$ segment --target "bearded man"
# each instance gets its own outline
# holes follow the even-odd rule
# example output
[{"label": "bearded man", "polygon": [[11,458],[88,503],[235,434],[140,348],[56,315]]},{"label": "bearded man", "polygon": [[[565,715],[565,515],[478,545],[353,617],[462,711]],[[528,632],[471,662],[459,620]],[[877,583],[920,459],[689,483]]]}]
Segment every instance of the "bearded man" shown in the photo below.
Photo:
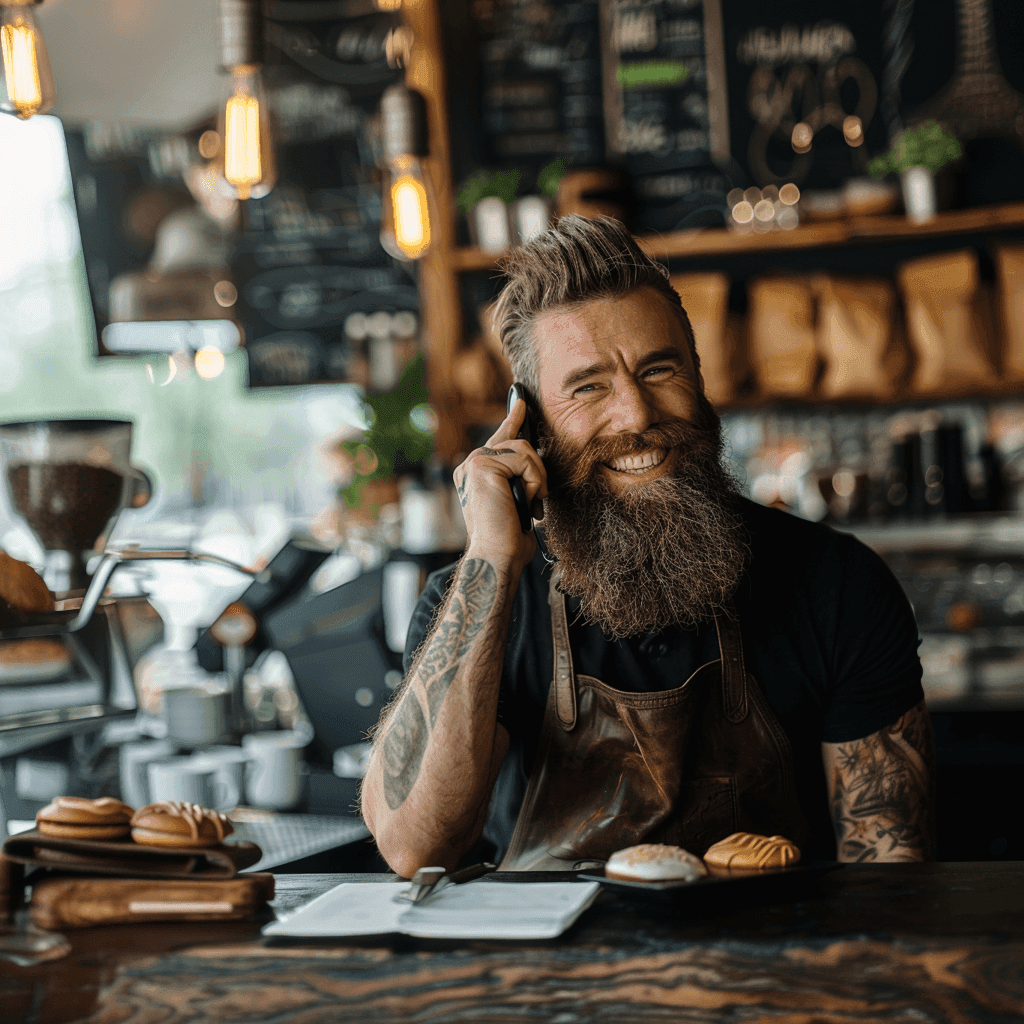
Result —
[{"label": "bearded man", "polygon": [[[703,390],[691,326],[667,275],[615,221],[568,217],[507,259],[495,323],[511,367],[530,395],[539,451],[518,438],[527,410],[520,400],[485,446],[471,453],[454,473],[469,535],[459,565],[430,577],[409,628],[406,680],[378,724],[361,796],[363,816],[387,862],[400,874],[487,857],[508,870],[576,869],[602,863],[615,850],[644,841],[680,845],[697,855],[736,830],[789,837],[809,856],[845,860],[929,860],[933,850],[932,737],[924,702],[914,613],[883,561],[851,536],[746,501],[723,466],[720,423]],[[511,478],[521,477],[549,554],[520,528],[509,488]]]}]

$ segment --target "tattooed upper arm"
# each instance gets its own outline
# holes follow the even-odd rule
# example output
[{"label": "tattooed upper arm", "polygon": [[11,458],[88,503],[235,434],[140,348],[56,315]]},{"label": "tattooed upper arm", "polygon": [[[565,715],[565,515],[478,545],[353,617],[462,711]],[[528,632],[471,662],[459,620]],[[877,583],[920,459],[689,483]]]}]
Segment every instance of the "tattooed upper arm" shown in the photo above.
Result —
[{"label": "tattooed upper arm", "polygon": [[838,860],[847,862],[932,860],[934,856],[934,743],[930,718],[923,700],[892,724],[864,738],[846,743],[822,745],[832,818],[836,836]]}]

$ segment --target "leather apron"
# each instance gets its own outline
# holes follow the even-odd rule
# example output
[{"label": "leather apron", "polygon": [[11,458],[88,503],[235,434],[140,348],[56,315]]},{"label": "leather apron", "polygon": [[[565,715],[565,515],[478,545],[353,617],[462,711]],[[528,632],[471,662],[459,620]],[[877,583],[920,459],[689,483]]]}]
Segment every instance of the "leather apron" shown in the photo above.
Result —
[{"label": "leather apron", "polygon": [[517,822],[500,870],[571,870],[602,863],[616,850],[643,842],[668,843],[701,856],[712,844],[737,831],[786,836],[802,847],[809,830],[795,795],[791,746],[756,682],[745,670],[739,624],[733,609],[714,615],[721,657],[698,668],[681,686],[666,692],[620,692],[593,677],[574,675],[563,594],[558,591],[555,573],[550,588],[554,657],[554,669],[538,749]]}]

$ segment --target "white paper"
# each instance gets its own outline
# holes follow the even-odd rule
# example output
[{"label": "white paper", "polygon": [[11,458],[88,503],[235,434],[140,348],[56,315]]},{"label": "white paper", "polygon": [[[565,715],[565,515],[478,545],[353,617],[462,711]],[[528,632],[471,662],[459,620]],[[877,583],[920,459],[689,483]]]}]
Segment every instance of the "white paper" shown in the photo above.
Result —
[{"label": "white paper", "polygon": [[600,887],[598,883],[557,882],[513,883],[482,880],[449,887],[425,905],[415,906],[393,899],[409,885],[404,882],[343,883],[314,900],[285,921],[275,921],[263,927],[262,933],[269,936],[336,937],[401,933],[416,937],[466,939],[553,938],[565,931],[595,899]]}]

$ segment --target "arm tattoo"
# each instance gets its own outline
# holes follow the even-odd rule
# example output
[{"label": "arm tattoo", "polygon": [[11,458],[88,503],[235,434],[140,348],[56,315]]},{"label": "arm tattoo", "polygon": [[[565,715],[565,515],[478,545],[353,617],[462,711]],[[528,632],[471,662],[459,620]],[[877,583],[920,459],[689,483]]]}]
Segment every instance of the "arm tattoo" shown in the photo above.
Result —
[{"label": "arm tattoo", "polygon": [[861,740],[824,746],[830,796],[830,806],[836,837],[838,859],[849,862],[931,860],[934,854],[934,745],[930,718],[922,701],[891,725]]},{"label": "arm tattoo", "polygon": [[[455,585],[449,593],[436,627],[424,646],[422,655],[414,666],[395,714],[388,724],[384,740],[382,763],[385,795],[390,808],[395,811],[409,795],[418,777],[425,750],[445,697],[474,641],[490,618],[498,590],[498,577],[492,566],[482,559],[468,559],[461,565]],[[415,675],[426,692],[429,719],[425,717],[419,700],[410,683]]]}]

